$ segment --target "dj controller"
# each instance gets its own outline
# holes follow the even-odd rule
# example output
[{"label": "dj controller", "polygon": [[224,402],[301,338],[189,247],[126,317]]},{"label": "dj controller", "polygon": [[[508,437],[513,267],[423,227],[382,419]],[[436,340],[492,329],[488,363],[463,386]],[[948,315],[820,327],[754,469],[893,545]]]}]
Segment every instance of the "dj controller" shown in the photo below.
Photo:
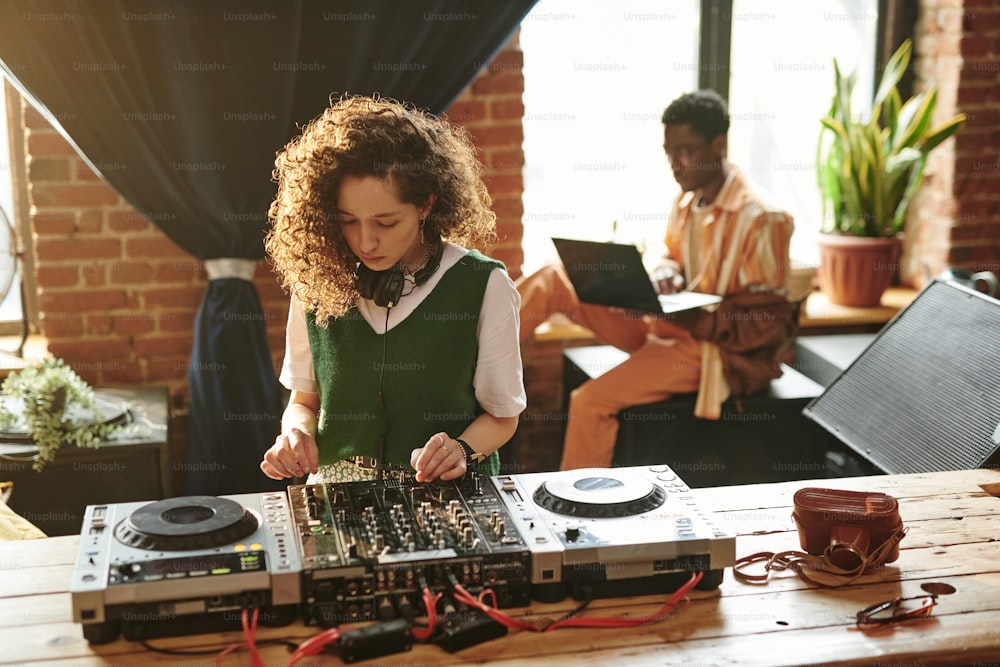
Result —
[{"label": "dj controller", "polygon": [[666,465],[489,476],[473,473],[456,482],[422,483],[403,473],[390,473],[383,480],[289,486],[287,492],[173,498],[151,502],[88,506],[71,587],[74,619],[92,644],[108,642],[122,635],[131,640],[239,629],[243,609],[258,609],[261,624],[284,625],[300,617],[307,623],[327,627],[359,621],[420,616],[422,590],[447,593],[457,584],[473,594],[491,590],[497,607],[524,607],[533,600],[552,602],[571,596],[578,600],[675,591],[696,570],[704,573],[698,588],[715,588],[721,583],[723,570],[735,562],[735,538],[698,507],[684,482]]}]

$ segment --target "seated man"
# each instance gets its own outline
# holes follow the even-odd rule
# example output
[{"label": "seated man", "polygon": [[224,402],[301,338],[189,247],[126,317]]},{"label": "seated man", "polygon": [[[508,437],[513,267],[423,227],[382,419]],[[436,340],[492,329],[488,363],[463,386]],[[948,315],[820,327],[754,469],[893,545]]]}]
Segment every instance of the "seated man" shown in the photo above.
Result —
[{"label": "seated man", "polygon": [[[725,102],[718,94],[708,90],[685,94],[671,103],[663,113],[664,149],[674,177],[682,189],[667,220],[665,258],[654,274],[660,292],[682,288],[724,296],[754,283],[784,288],[793,223],[790,215],[776,207],[726,159],[729,116]],[[521,298],[521,340],[528,338],[536,326],[557,311],[591,330],[601,341],[630,352],[629,360],[576,389],[571,396],[561,468],[606,467],[612,464],[620,410],[634,405],[660,401],[679,393],[698,392],[695,416],[718,420],[722,404],[732,393],[723,372],[722,357],[716,345],[697,339],[678,322],[580,302],[561,265],[554,263],[516,282]]]}]

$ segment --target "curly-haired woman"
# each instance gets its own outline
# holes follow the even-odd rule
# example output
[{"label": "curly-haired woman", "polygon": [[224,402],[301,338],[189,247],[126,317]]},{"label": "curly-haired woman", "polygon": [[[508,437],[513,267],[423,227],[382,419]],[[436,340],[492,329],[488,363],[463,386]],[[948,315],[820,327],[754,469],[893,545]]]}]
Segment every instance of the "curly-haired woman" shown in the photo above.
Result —
[{"label": "curly-haired woman", "polygon": [[286,333],[286,353],[279,380],[291,391],[279,434],[261,464],[262,472],[275,479],[309,475],[309,483],[371,479],[387,468],[413,467],[418,482],[461,478],[474,461],[489,475],[498,472],[497,450],[512,437],[526,403],[518,339],[519,297],[502,263],[467,248],[483,248],[495,240],[495,218],[475,150],[463,129],[395,100],[349,96],[332,104],[278,154],[274,173],[278,186],[265,247],[284,286],[292,295]]}]

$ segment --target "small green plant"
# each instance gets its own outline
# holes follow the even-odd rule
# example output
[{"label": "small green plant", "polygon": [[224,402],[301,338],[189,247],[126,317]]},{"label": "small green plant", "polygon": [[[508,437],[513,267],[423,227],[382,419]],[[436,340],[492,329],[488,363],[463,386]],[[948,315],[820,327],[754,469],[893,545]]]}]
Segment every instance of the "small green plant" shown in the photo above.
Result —
[{"label": "small green plant", "polygon": [[60,447],[66,445],[96,448],[100,443],[126,429],[126,425],[106,424],[96,402],[93,389],[61,359],[49,358],[11,374],[0,385],[3,399],[0,403],[0,428],[7,429],[14,427],[29,433],[39,452],[33,458],[33,469],[40,472],[46,464],[54,459]]},{"label": "small green plant", "polygon": [[835,91],[830,111],[822,119],[817,152],[817,178],[824,211],[822,231],[869,237],[891,237],[902,231],[908,204],[922,181],[928,154],[962,127],[965,121],[965,114],[959,114],[936,127],[930,127],[938,95],[936,87],[916,95],[902,104],[897,86],[910,61],[912,46],[909,39],[900,45],[887,64],[879,83],[868,121],[858,119],[851,110],[851,97],[856,80],[856,72],[844,78],[834,59]]}]

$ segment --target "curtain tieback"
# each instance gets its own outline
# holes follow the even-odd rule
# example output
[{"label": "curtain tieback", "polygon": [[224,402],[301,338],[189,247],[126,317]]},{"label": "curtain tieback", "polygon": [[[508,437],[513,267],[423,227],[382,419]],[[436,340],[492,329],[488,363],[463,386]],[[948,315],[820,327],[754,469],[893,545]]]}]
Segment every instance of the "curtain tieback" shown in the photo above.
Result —
[{"label": "curtain tieback", "polygon": [[231,257],[229,258],[218,258],[208,259],[203,262],[209,281],[213,280],[229,278],[236,278],[252,282],[258,260]]}]

